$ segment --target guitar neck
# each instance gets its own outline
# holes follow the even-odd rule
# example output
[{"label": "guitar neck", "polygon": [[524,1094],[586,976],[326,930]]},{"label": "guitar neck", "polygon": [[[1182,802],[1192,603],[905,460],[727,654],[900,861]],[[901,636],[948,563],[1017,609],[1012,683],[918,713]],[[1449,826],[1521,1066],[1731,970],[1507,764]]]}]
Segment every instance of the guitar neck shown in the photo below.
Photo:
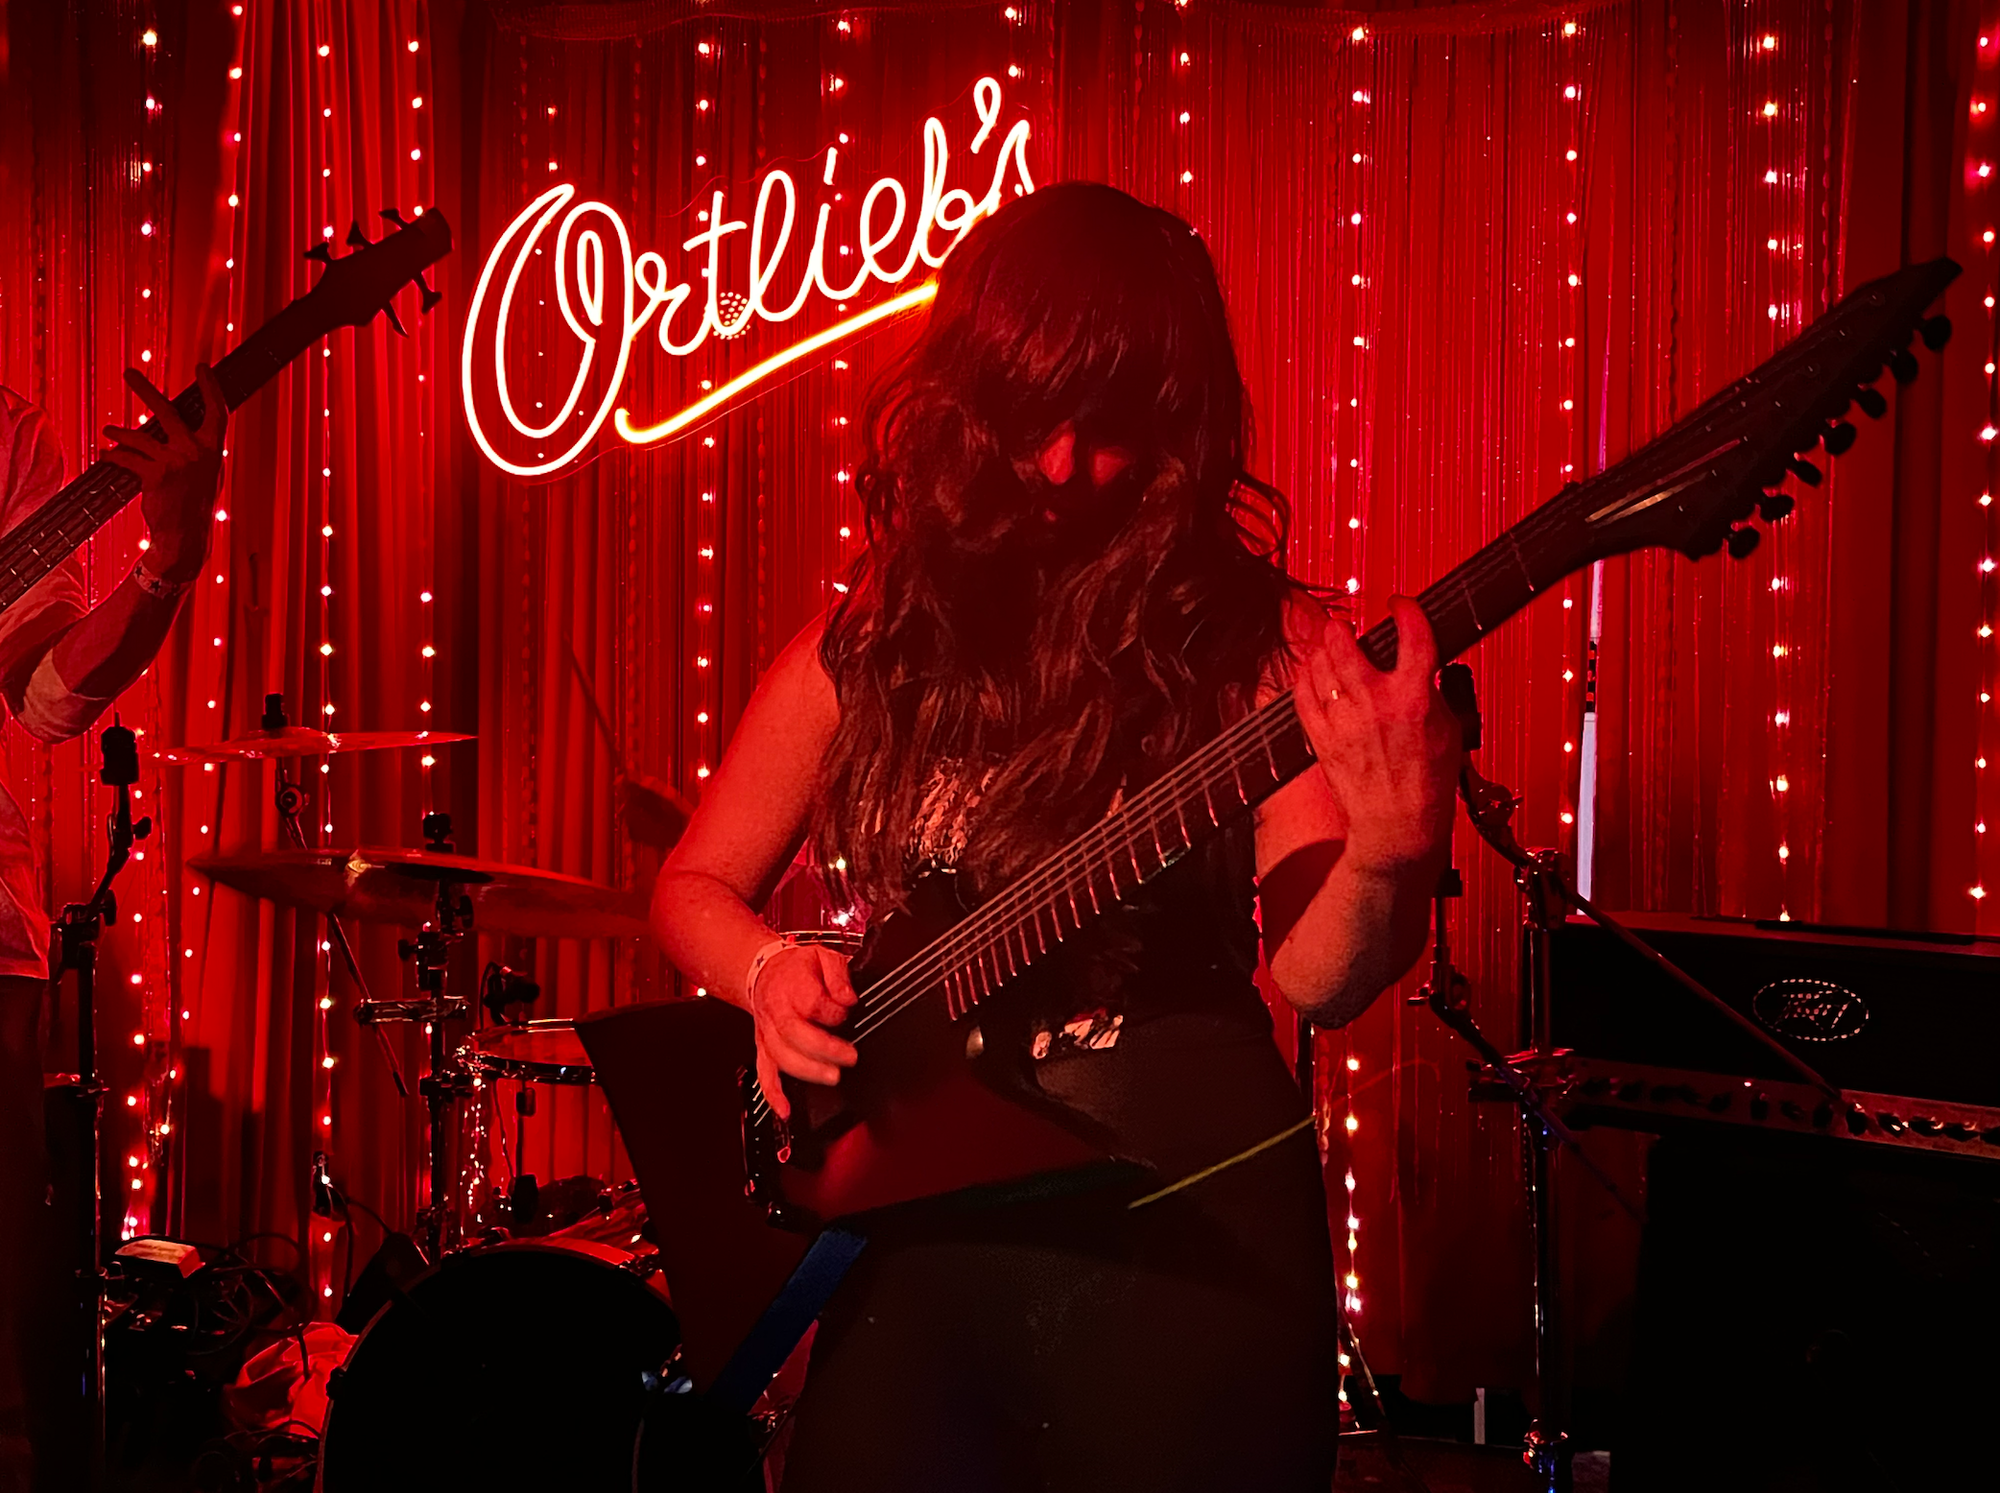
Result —
[{"label": "guitar neck", "polygon": [[[100,458],[21,523],[0,537],[0,612],[6,611],[72,554],[140,492],[140,480],[126,468]],[[324,333],[323,321],[303,297],[287,306],[213,368],[230,409],[239,406]],[[172,401],[178,414],[191,428],[199,425],[206,411],[199,385],[189,385]]]}]

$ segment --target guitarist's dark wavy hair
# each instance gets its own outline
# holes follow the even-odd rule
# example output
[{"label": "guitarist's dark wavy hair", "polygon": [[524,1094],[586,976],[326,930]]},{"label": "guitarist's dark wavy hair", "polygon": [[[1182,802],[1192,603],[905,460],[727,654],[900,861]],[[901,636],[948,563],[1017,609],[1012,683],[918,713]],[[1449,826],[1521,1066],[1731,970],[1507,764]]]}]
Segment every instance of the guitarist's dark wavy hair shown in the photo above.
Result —
[{"label": "guitarist's dark wavy hair", "polygon": [[[974,227],[947,257],[926,326],[871,390],[857,480],[868,541],[827,621],[820,655],[840,700],[840,724],[824,758],[815,834],[827,865],[844,860],[848,888],[877,912],[901,903],[913,827],[940,764],[993,773],[971,822],[959,867],[981,891],[1001,886],[1107,809],[1120,784],[1143,781],[1217,727],[1223,698],[1253,689],[1261,667],[1283,648],[1285,601],[1300,588],[1282,564],[1290,510],[1281,494],[1244,474],[1251,420],[1216,274],[1206,248],[1186,221],[1107,186],[1073,182],[1020,197]],[[1058,489],[1042,475],[1036,456],[1067,421],[1077,428],[1079,465],[1092,447],[1121,446],[1135,458],[1123,475],[1096,489],[1085,475]]]}]

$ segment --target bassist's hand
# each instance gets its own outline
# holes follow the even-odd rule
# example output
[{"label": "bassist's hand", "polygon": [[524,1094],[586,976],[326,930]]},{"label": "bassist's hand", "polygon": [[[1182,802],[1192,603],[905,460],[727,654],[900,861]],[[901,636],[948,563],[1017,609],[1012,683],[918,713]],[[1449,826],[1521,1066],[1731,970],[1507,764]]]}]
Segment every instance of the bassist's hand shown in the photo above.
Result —
[{"label": "bassist's hand", "polygon": [[780,1118],[789,1118],[790,1106],[782,1088],[781,1073],[829,1087],[839,1082],[842,1069],[854,1066],[859,1055],[853,1045],[832,1031],[846,1021],[856,998],[848,978],[846,958],[823,947],[801,944],[774,955],[758,976],[750,1001],[755,1024],[758,1080],[765,1095]]},{"label": "bassist's hand", "polygon": [[151,411],[153,420],[134,428],[106,426],[104,434],[115,443],[104,458],[133,472],[142,482],[142,506],[149,532],[147,569],[169,581],[192,581],[201,570],[207,555],[221,467],[221,450],[229,412],[225,396],[208,365],[197,367],[197,383],[203,395],[204,414],[200,427],[190,430],[166,395],[136,370],[127,370],[126,383]]}]

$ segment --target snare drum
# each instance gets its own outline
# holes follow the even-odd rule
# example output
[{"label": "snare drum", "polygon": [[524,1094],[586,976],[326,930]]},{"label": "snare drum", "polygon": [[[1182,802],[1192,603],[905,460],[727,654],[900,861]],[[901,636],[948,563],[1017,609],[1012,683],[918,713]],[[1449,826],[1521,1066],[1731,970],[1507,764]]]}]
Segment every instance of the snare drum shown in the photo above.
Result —
[{"label": "snare drum", "polygon": [[594,1070],[569,1018],[550,1018],[483,1028],[473,1033],[458,1051],[458,1061],[464,1069],[489,1081],[504,1079],[560,1085],[588,1086],[595,1082]]}]

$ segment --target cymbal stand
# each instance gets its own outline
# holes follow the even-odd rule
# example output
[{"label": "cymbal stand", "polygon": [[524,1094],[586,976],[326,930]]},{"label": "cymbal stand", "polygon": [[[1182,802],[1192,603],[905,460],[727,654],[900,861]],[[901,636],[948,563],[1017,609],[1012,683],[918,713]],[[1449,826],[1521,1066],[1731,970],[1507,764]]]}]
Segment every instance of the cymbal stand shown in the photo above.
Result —
[{"label": "cymbal stand", "polygon": [[[466,1014],[467,1003],[447,996],[447,968],[452,947],[467,933],[473,909],[459,882],[440,878],[436,883],[435,915],[413,939],[399,940],[398,955],[415,966],[417,987],[428,1000],[424,1017],[429,1041],[429,1070],[418,1083],[428,1109],[429,1203],[421,1216],[431,1262],[435,1263],[453,1242],[449,1202],[451,1142],[447,1121],[453,1102],[467,1090],[466,1078],[451,1055],[446,1032],[447,1019]],[[429,851],[448,853],[452,850],[450,815],[436,812],[423,816],[422,827]]]},{"label": "cymbal stand", "polygon": [[[1555,1153],[1564,1146],[1636,1223],[1644,1217],[1611,1178],[1583,1151],[1573,1132],[1555,1115],[1533,1069],[1506,1055],[1483,1033],[1470,1012],[1470,984],[1452,963],[1448,929],[1449,902],[1463,895],[1463,882],[1456,866],[1446,866],[1434,894],[1432,965],[1428,982],[1410,1003],[1425,1004],[1476,1051],[1485,1066],[1484,1076],[1498,1082],[1521,1111],[1535,1264],[1533,1282],[1538,1412],[1527,1433],[1523,1459],[1544,1493],[1570,1493],[1572,1449],[1566,1427],[1570,1413],[1568,1377],[1560,1355],[1563,1342],[1552,1189]],[[1549,1053],[1550,978],[1549,931],[1561,917],[1559,857],[1553,852],[1527,853],[1517,843],[1509,826],[1517,799],[1509,790],[1484,778],[1468,761],[1480,743],[1482,726],[1471,673],[1463,664],[1449,664],[1440,671],[1439,690],[1460,721],[1467,760],[1460,772],[1459,792],[1475,830],[1512,864],[1525,902],[1522,974],[1533,1058]]]},{"label": "cymbal stand", "polygon": [[134,844],[152,832],[150,816],[133,821],[130,790],[139,778],[135,733],[117,723],[100,734],[103,764],[99,779],[115,791],[115,806],[107,822],[108,848],[103,874],[89,901],[66,906],[55,926],[59,955],[57,976],[68,970],[76,974],[77,1073],[74,1087],[78,1116],[75,1239],[76,1294],[73,1299],[74,1342],[82,1360],[71,1382],[81,1384],[87,1481],[94,1487],[102,1477],[106,1438],[103,1369],[103,1229],[101,1185],[101,1129],[104,1088],[96,1064],[94,981],[99,934],[118,917],[112,882],[129,861]]},{"label": "cymbal stand", "polygon": [[[279,758],[279,762],[274,800],[287,837],[295,849],[310,850],[300,814],[309,797],[304,785],[292,781]],[[374,1003],[344,924],[335,912],[324,913],[332,945],[339,951],[357,991],[357,1010],[373,1009]],[[399,1097],[407,1100],[411,1094],[394,1049],[380,1025],[364,1021],[373,1032]],[[266,731],[282,730],[288,723],[281,693],[267,693],[260,725]]]}]

